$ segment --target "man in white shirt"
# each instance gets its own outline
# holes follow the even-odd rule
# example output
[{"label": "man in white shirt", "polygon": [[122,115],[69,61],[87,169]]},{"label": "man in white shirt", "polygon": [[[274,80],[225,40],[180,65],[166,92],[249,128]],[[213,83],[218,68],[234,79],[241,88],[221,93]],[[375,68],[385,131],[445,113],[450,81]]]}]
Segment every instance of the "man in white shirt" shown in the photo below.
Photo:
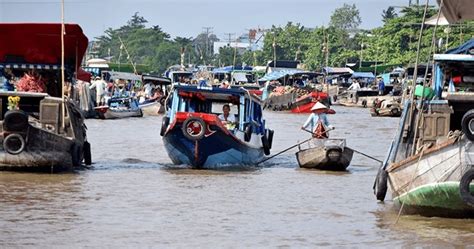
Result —
[{"label": "man in white shirt", "polygon": [[354,80],[350,87],[349,86],[348,90],[356,90],[356,91],[361,89],[361,87],[358,81],[356,80]]},{"label": "man in white shirt", "polygon": [[235,116],[232,114],[230,114],[230,105],[226,104],[223,107],[223,112],[222,114],[218,116],[222,123],[227,126],[228,125],[235,124],[236,122]]},{"label": "man in white shirt", "polygon": [[96,77],[96,80],[92,82],[91,86],[88,88],[92,89],[96,88],[96,100],[97,106],[100,106],[105,104],[105,100],[104,99],[105,95],[105,91],[107,84],[104,80],[99,77]]}]

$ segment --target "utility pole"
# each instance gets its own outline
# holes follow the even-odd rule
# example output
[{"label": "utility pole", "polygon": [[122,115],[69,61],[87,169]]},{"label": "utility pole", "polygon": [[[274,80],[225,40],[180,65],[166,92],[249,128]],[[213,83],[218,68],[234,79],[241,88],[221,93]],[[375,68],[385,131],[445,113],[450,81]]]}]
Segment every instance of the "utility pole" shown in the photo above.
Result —
[{"label": "utility pole", "polygon": [[273,45],[272,43],[273,49],[273,57],[274,63],[273,65],[275,69],[276,66],[276,36],[275,38],[276,34],[274,34],[273,39]]},{"label": "utility pole", "polygon": [[211,54],[208,52],[210,51],[209,46],[209,35],[210,35],[213,28],[214,27],[204,27],[202,28],[206,31],[204,32],[206,35],[206,43],[205,54],[207,55]]},{"label": "utility pole", "polygon": [[232,36],[237,35],[234,33],[225,33],[223,34],[229,38],[227,38],[228,44],[228,46],[231,46],[231,43],[233,39],[232,40]]}]

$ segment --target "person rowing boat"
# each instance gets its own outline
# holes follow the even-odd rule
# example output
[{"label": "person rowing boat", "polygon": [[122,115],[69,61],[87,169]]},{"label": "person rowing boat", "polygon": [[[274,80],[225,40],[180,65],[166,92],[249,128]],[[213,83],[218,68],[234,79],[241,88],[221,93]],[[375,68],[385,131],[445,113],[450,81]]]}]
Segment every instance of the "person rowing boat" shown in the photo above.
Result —
[{"label": "person rowing boat", "polygon": [[320,102],[316,102],[314,106],[311,109],[312,112],[306,121],[300,129],[310,131],[313,133],[313,137],[317,139],[324,139],[330,137],[327,130],[335,129],[329,122],[327,117],[327,113],[335,113],[326,106]]}]

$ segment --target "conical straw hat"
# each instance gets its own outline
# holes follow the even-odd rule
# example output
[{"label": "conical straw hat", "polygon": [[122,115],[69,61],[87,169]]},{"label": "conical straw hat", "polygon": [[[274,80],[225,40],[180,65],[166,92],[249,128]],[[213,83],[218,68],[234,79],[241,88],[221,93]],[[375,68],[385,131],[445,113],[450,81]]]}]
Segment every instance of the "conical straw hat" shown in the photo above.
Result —
[{"label": "conical straw hat", "polygon": [[317,103],[311,108],[311,111],[323,109],[328,109],[328,107],[323,104],[319,102],[315,102]]}]

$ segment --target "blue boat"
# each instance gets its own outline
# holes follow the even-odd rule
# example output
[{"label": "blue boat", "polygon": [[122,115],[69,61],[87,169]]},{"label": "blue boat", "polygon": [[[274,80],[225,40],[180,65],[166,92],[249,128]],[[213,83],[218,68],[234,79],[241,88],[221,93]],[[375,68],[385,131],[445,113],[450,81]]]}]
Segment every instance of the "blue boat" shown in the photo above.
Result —
[{"label": "blue boat", "polygon": [[[177,85],[174,89],[170,98],[167,102],[172,105],[163,119],[160,134],[163,138],[165,147],[173,163],[190,165],[194,168],[212,168],[217,166],[234,165],[253,165],[262,160],[265,156],[270,154],[273,137],[273,130],[267,129],[262,114],[262,109],[259,98],[242,88],[234,88],[226,89],[208,86],[184,85]],[[225,125],[218,116],[222,111],[222,107],[227,104],[231,107],[230,115],[234,115],[236,123]]]}]

